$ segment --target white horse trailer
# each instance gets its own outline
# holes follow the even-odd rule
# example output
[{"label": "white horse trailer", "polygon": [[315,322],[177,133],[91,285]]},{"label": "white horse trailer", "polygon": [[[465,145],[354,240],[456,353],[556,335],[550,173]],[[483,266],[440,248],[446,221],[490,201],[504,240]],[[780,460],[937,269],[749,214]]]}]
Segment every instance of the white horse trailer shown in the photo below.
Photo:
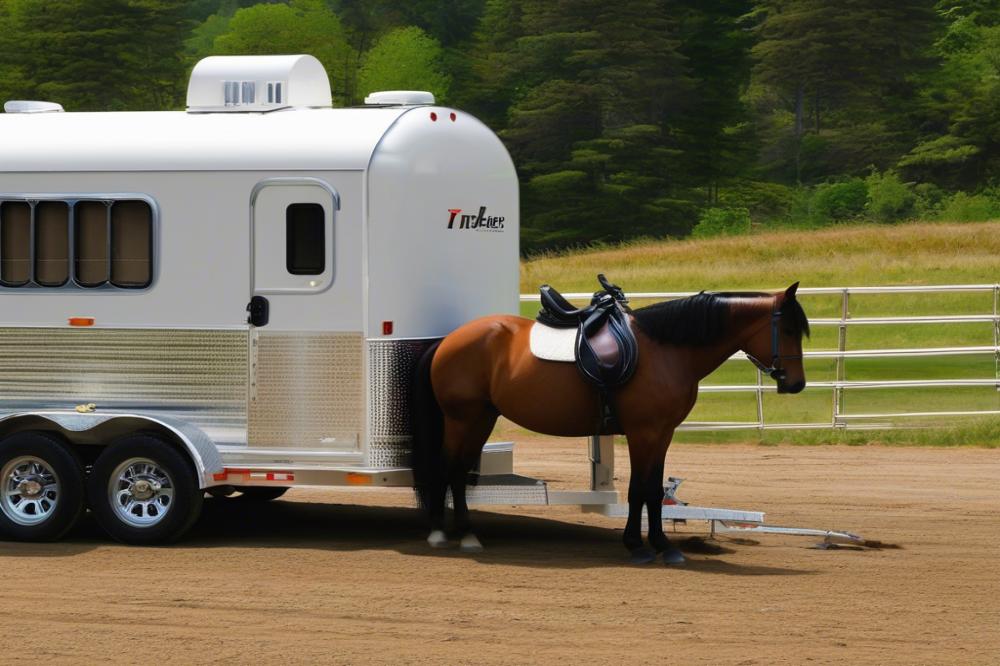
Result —
[{"label": "white horse trailer", "polygon": [[0,120],[0,499],[1,530],[26,539],[58,537],[82,510],[86,469],[90,506],[104,527],[121,540],[145,542],[175,538],[194,520],[203,490],[218,486],[282,488],[298,485],[406,485],[407,389],[412,363],[427,345],[473,317],[518,310],[518,181],[511,159],[495,133],[465,112],[437,106],[429,92],[395,91],[372,94],[361,108],[332,108],[328,76],[316,58],[304,56],[214,57],[201,61],[191,74],[186,112],[64,113],[56,103],[10,102]]}]

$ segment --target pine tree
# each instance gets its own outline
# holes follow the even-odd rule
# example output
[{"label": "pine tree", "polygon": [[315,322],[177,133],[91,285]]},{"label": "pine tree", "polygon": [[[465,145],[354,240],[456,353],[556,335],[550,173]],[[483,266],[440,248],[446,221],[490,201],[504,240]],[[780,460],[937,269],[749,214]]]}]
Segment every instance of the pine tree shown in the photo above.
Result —
[{"label": "pine tree", "polygon": [[696,0],[681,0],[680,51],[687,59],[687,71],[693,82],[680,123],[686,180],[691,186],[703,188],[706,193],[705,202],[711,205],[717,204],[721,186],[746,172],[754,159],[756,146],[751,127],[750,110],[743,97],[749,83],[751,64],[749,53],[754,37],[745,27],[745,16],[752,10],[752,0],[717,0],[707,3]]},{"label": "pine tree", "polygon": [[674,185],[681,167],[672,134],[682,110],[689,82],[670,10],[672,3],[652,0],[613,5],[595,0],[523,1],[519,3],[521,36],[506,60],[510,78],[521,82],[503,135],[525,179],[525,238],[546,245],[622,239],[636,233],[658,235],[690,229],[690,207],[678,198]]},{"label": "pine tree", "polygon": [[[756,83],[771,91],[777,99],[770,110],[791,114],[793,120],[787,132],[770,137],[791,165],[795,181],[800,182],[804,175],[822,176],[823,167],[808,173],[805,164],[811,151],[831,157],[833,170],[857,170],[874,161],[884,162],[897,153],[905,139],[897,134],[898,125],[887,119],[899,115],[899,104],[913,97],[912,76],[930,64],[926,54],[939,23],[932,0],[845,0],[833,4],[824,0],[760,0],[756,14],[761,19],[757,27],[758,42],[752,51],[756,60],[754,75]],[[883,148],[882,153],[871,151],[876,145]]]},{"label": "pine tree", "polygon": [[946,7],[943,14],[951,20],[947,30],[934,46],[942,64],[923,78],[923,87],[914,121],[922,129],[920,141],[898,162],[908,177],[937,183],[949,188],[976,189],[985,184],[1000,184],[1000,89],[1000,16],[997,12],[977,11],[983,3],[975,3],[972,9]]},{"label": "pine tree", "polygon": [[182,99],[184,66],[178,56],[185,33],[190,24],[184,2],[172,0],[94,0],[84,3],[68,0],[11,0],[3,46],[14,75],[7,75],[8,96],[56,100],[73,110],[160,109],[178,105]]}]

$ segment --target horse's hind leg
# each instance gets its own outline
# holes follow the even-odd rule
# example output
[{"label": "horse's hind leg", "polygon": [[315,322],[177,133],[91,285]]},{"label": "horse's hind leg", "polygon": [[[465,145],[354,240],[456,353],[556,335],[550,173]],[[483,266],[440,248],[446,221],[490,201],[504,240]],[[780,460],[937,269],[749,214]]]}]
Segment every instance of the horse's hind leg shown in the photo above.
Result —
[{"label": "horse's hind leg", "polygon": [[645,564],[655,560],[655,554],[649,549],[644,547],[641,530],[641,523],[642,511],[645,500],[645,489],[641,475],[637,473],[636,465],[633,463],[628,493],[628,502],[629,510],[627,522],[623,535],[624,546],[631,552],[631,561],[636,564]]},{"label": "horse's hind leg", "polygon": [[444,430],[444,440],[448,482],[452,492],[455,531],[459,536],[461,550],[465,552],[479,552],[484,549],[472,529],[466,497],[466,489],[469,473],[478,460],[484,445],[495,425],[498,415],[492,407],[486,406],[482,411],[462,420],[445,417]]}]

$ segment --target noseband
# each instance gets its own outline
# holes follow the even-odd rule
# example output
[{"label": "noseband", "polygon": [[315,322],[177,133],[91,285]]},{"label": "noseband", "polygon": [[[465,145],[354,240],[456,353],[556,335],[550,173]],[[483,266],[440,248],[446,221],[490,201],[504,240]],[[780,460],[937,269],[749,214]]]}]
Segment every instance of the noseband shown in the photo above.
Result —
[{"label": "noseband", "polygon": [[772,357],[770,365],[766,365],[752,354],[745,352],[746,357],[757,367],[759,371],[777,381],[783,381],[787,375],[782,363],[783,360],[803,360],[803,354],[787,355],[779,355],[779,348],[780,340],[779,323],[782,313],[776,302],[771,315],[772,348]]}]

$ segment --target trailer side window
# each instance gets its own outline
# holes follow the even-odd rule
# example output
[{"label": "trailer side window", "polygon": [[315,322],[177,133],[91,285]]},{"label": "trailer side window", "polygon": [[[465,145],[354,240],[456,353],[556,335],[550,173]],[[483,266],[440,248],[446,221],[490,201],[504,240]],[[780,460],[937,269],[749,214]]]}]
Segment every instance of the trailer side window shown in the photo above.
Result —
[{"label": "trailer side window", "polygon": [[74,273],[76,281],[81,287],[96,287],[104,284],[109,280],[108,233],[108,206],[102,202],[78,202],[75,207],[75,260]]},{"label": "trailer side window", "polygon": [[97,195],[66,196],[62,198],[30,197],[22,195],[19,199],[0,201],[0,289],[23,287],[59,288],[68,286],[87,289],[109,287],[139,289],[149,287],[153,281],[154,241],[154,206],[139,198],[114,198]]},{"label": "trailer side window", "polygon": [[110,281],[115,286],[129,288],[143,288],[150,285],[152,278],[152,212],[149,204],[143,201],[115,201],[111,208],[111,256]]},{"label": "trailer side window", "polygon": [[288,205],[286,212],[286,268],[292,275],[319,275],[325,272],[325,222],[326,214],[322,205],[315,203],[298,203]]},{"label": "trailer side window", "polygon": [[35,209],[35,282],[41,286],[56,287],[64,285],[69,279],[69,207],[65,202],[51,201],[38,203]]},{"label": "trailer side window", "polygon": [[22,286],[27,284],[31,277],[31,206],[25,202],[4,202],[0,207],[0,282],[5,286]]}]

